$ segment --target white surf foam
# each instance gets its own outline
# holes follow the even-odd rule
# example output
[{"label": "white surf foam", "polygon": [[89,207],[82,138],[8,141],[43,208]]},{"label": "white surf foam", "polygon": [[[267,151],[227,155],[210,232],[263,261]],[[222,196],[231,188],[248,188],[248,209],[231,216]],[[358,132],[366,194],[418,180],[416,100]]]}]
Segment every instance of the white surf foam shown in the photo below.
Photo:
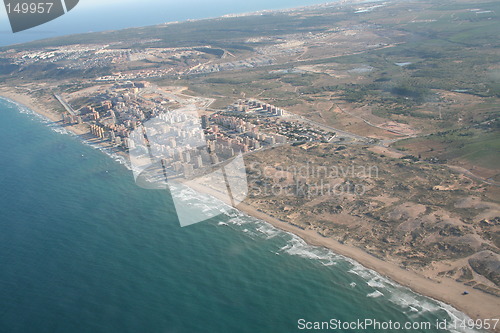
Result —
[{"label": "white surf foam", "polygon": [[381,292],[377,290],[373,292],[366,295],[367,297],[374,298],[378,298],[382,296],[383,296],[385,295]]},{"label": "white surf foam", "polygon": [[265,235],[267,239],[271,239],[280,234],[280,231],[270,225],[262,224],[257,228],[257,232],[258,231]]},{"label": "white surf foam", "polygon": [[303,258],[311,259],[320,261],[323,265],[327,266],[331,266],[336,264],[341,258],[341,257],[326,249],[311,245],[307,244],[304,240],[297,236],[292,234],[288,234],[292,237],[285,246],[280,249],[280,252],[284,252],[292,255],[296,255]]}]

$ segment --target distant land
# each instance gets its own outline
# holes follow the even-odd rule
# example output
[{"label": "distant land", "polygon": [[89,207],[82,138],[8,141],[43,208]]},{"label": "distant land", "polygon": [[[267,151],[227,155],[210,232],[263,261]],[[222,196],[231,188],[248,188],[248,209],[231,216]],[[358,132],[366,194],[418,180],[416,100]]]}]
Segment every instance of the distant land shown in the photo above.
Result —
[{"label": "distant land", "polygon": [[[158,145],[158,150],[171,151],[168,170],[179,177],[189,178],[205,165],[244,152],[250,192],[241,209],[319,245],[326,246],[388,276],[418,292],[451,304],[474,318],[495,318],[500,307],[500,61],[498,32],[500,3],[492,1],[444,1],[336,3],[290,10],[168,24],[46,39],[0,49],[0,94],[23,103],[84,137],[127,155],[129,134],[144,122],[189,104],[201,109],[206,134],[217,153],[192,155],[175,154],[176,141]],[[208,184],[205,192],[215,192]]]},{"label": "distant land", "polygon": [[[214,0],[206,1],[190,0],[179,2],[156,0],[136,1],[127,0],[123,1],[100,2],[96,1],[80,1],[76,9],[57,19],[38,27],[14,34],[11,30],[7,16],[4,12],[0,10],[0,46],[24,43],[30,41],[72,34],[115,30],[127,28],[197,19],[215,18],[225,15],[240,15],[244,13],[255,12],[265,9],[282,9],[326,3],[324,0],[275,0],[271,2],[262,0],[246,1]],[[140,11],[141,15],[137,15]]]}]

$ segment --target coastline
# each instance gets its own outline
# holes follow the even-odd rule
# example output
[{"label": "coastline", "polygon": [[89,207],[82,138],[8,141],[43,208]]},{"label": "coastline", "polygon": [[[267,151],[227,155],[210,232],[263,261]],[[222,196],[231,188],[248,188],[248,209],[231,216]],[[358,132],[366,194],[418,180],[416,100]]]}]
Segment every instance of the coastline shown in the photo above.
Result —
[{"label": "coastline", "polygon": [[[438,282],[432,280],[416,272],[404,269],[393,263],[377,258],[357,247],[342,244],[333,239],[324,237],[313,230],[305,230],[279,220],[259,211],[253,207],[243,204],[244,206],[238,208],[250,215],[266,221],[279,229],[295,234],[311,245],[324,247],[333,251],[333,252],[355,260],[363,266],[370,269],[419,294],[440,301],[449,305],[464,313],[473,319],[487,319],[498,318],[498,310],[500,307],[500,298],[466,286],[462,283],[446,278]],[[470,294],[462,296],[463,290],[467,290]],[[495,332],[500,332],[500,328],[498,326]]]},{"label": "coastline", "polygon": [[[370,269],[416,293],[444,303],[464,313],[473,319],[489,319],[498,318],[500,306],[500,298],[466,286],[449,278],[444,278],[438,282],[413,271],[404,269],[394,263],[377,258],[357,247],[340,243],[334,239],[325,237],[313,230],[303,229],[273,217],[245,203],[241,203],[235,207],[246,214],[267,222],[276,228],[295,235],[301,238],[308,244],[325,248],[335,253],[354,260],[366,268]],[[202,193],[210,195],[230,205],[225,196],[213,189],[203,185],[189,186]],[[470,293],[467,295],[461,295],[466,289]],[[500,332],[500,328],[497,327],[493,332]]]},{"label": "coastline", "polygon": [[[302,229],[277,219],[260,211],[255,207],[242,203],[235,208],[249,215],[265,221],[277,228],[296,235],[311,245],[324,247],[336,253],[352,259],[356,261],[365,267],[371,269],[403,286],[407,287],[417,293],[437,300],[450,305],[474,319],[487,319],[498,318],[500,306],[500,298],[466,286],[449,278],[444,278],[438,282],[430,279],[416,272],[406,270],[391,262],[379,259],[357,247],[342,244],[330,238],[323,237],[315,231]],[[62,123],[62,115],[39,102],[35,101],[31,96],[17,92],[14,88],[0,87],[0,96],[6,98],[24,106],[50,120],[54,123]],[[88,127],[83,124],[63,127],[70,131],[88,142],[110,149],[110,145],[100,140],[87,137],[89,133]],[[208,194],[218,199],[222,199],[219,192],[201,185],[195,189],[203,193]],[[470,291],[469,295],[462,295],[464,290]],[[500,333],[500,326],[495,331]]]},{"label": "coastline", "polygon": [[128,158],[124,152],[110,144],[106,140],[101,140],[93,136],[90,132],[90,128],[85,124],[81,124],[71,125],[63,124],[62,114],[53,110],[41,103],[36,101],[30,96],[15,91],[15,88],[11,88],[3,86],[0,86],[0,97],[14,102],[27,108],[50,121],[54,124],[58,125],[79,137],[86,142],[104,149],[110,150],[113,153],[118,155],[122,158]]},{"label": "coastline", "polygon": [[[13,101],[26,107],[36,113],[48,119],[54,123],[60,123],[62,126],[62,115],[48,108],[40,103],[35,102],[32,97],[14,91],[15,88],[9,88],[4,86],[0,86],[0,97]],[[66,126],[66,128],[76,135],[85,135],[89,133],[88,127],[87,129],[85,125],[78,126],[78,125],[72,126]]]}]

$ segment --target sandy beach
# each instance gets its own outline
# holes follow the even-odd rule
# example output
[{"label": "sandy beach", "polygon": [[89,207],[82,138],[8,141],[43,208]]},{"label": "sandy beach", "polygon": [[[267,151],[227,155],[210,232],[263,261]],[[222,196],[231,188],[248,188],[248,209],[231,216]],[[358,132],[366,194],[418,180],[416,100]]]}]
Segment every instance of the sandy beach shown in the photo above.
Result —
[{"label": "sandy beach", "polygon": [[53,110],[48,106],[42,103],[37,101],[30,96],[16,91],[16,89],[3,86],[0,86],[0,97],[6,98],[24,106],[44,117],[61,126],[78,136],[83,140],[100,146],[104,148],[112,150],[113,152],[121,155],[126,158],[129,157],[121,150],[116,148],[106,140],[102,140],[93,136],[90,132],[89,126],[86,124],[81,124],[71,125],[63,124],[62,118],[62,114]]},{"label": "sandy beach", "polygon": [[[336,253],[350,258],[369,268],[418,293],[446,303],[465,313],[473,319],[487,319],[500,318],[500,298],[466,286],[449,278],[443,278],[438,282],[416,272],[406,270],[393,263],[381,260],[356,247],[342,244],[333,239],[324,237],[313,230],[305,230],[274,218],[245,203],[241,203],[237,208],[249,215],[266,221],[276,227],[285,231],[290,232],[300,237],[310,244],[325,247]],[[61,114],[36,101],[28,95],[17,92],[12,88],[0,87],[0,96],[7,98],[23,105],[53,121],[62,125],[62,118]],[[69,130],[85,139],[89,131],[85,124],[65,127]],[[221,194],[214,190],[201,185],[196,186],[195,190],[208,194],[223,201]],[[466,289],[470,293],[467,295],[461,295]],[[495,332],[500,332],[500,327],[496,327]]]},{"label": "sandy beach", "polygon": [[[62,114],[50,109],[50,108],[43,104],[35,100],[31,97],[25,94],[21,94],[13,88],[4,87],[0,87],[0,96],[11,100],[23,105],[27,107],[33,111],[49,119],[55,123],[60,123],[62,126]],[[80,135],[84,135],[89,133],[88,127],[84,123],[79,125],[71,126],[66,126],[66,128],[75,134]]]},{"label": "sandy beach", "polygon": [[[265,221],[277,228],[294,234],[305,240],[308,244],[327,248],[340,255],[353,259],[367,268],[371,269],[403,286],[407,287],[415,292],[448,304],[463,312],[473,319],[488,319],[499,318],[500,298],[466,286],[449,278],[444,278],[439,281],[432,280],[416,272],[404,269],[393,263],[377,258],[357,247],[342,244],[331,238],[324,237],[313,230],[306,230],[280,220],[260,211],[256,208],[245,203],[240,203],[237,208],[249,215]],[[191,186],[192,188],[198,191],[212,196],[228,204],[227,199],[214,189],[201,185]],[[463,291],[468,291],[469,295],[463,295]],[[498,326],[495,332],[500,332],[500,328]]]},{"label": "sandy beach", "polygon": [[[478,290],[473,289],[451,279],[447,278],[437,282],[415,272],[406,270],[390,262],[381,260],[356,247],[341,244],[333,239],[324,237],[312,230],[304,230],[282,221],[280,221],[258,211],[254,208],[244,204],[239,208],[248,214],[265,220],[280,229],[296,234],[311,245],[322,246],[332,250],[334,252],[345,256],[355,260],[364,266],[371,269],[420,294],[430,297],[448,304],[465,313],[474,319],[479,319],[498,318],[500,306],[500,298],[490,295]],[[468,295],[461,295],[466,290],[471,293]],[[500,331],[497,327],[496,331]]]}]

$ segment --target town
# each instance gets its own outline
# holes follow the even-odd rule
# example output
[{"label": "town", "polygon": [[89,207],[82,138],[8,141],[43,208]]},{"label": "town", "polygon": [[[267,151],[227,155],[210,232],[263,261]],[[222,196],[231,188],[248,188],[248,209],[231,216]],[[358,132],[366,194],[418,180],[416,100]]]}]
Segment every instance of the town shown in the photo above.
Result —
[{"label": "town", "polygon": [[87,124],[92,135],[136,156],[143,155],[161,162],[163,171],[175,176],[189,177],[200,174],[206,167],[216,165],[239,155],[291,143],[320,142],[329,142],[336,138],[336,133],[299,121],[297,117],[282,108],[254,99],[239,99],[225,109],[209,112],[205,109],[211,100],[169,92],[144,81],[129,82],[131,81],[91,90],[95,93],[84,97],[77,92],[73,94],[73,99],[66,101],[62,96],[56,96],[68,111],[63,114],[63,121],[66,125]]}]

